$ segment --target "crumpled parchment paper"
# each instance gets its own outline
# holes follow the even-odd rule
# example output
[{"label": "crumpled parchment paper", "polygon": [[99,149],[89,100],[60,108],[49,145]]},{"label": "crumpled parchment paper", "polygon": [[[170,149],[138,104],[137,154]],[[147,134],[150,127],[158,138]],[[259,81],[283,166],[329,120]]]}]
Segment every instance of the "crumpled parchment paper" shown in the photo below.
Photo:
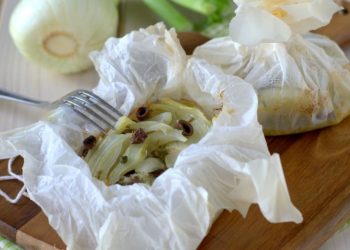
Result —
[{"label": "crumpled parchment paper", "polygon": [[252,85],[257,92],[259,101],[258,114],[259,121],[263,126],[266,135],[278,135],[304,132],[337,124],[350,114],[350,63],[341,48],[333,41],[324,36],[309,33],[302,36],[298,35],[294,36],[286,43],[263,43],[252,47],[243,45],[232,41],[231,37],[216,38],[196,48],[193,55],[221,68],[225,73],[240,77]]},{"label": "crumpled parchment paper", "polygon": [[342,9],[342,8],[332,0],[304,0],[300,1],[288,0],[233,0],[237,6],[236,15],[231,21],[229,30],[232,40],[241,44],[248,45],[256,45],[261,43],[282,42],[287,42],[293,35],[302,34],[315,30],[328,24],[331,20],[334,13]]},{"label": "crumpled parchment paper", "polygon": [[23,178],[29,197],[40,206],[48,217],[50,223],[70,249],[195,249],[207,233],[214,220],[223,209],[240,211],[244,217],[252,203],[258,203],[263,214],[270,222],[284,222],[291,221],[299,223],[303,220],[300,213],[291,203],[278,154],[270,156],[261,128],[257,120],[257,97],[252,87],[241,79],[224,74],[217,68],[201,60],[187,58],[178,41],[174,30],[167,31],[162,23],[143,30],[133,32],[121,39],[112,38],[108,40],[103,51],[92,53],[92,58],[102,79],[94,91],[126,114],[139,105],[163,96],[169,96],[176,99],[183,98],[194,100],[208,115],[213,116],[218,108],[223,110],[215,117],[211,131],[197,144],[191,145],[180,154],[174,166],[156,179],[152,186],[137,184],[129,186],[112,185],[108,187],[103,183],[92,177],[88,166],[74,151],[87,133],[81,130],[82,122],[69,111],[61,110],[54,116],[25,129],[0,135],[0,158],[7,158],[19,155],[24,156]]}]

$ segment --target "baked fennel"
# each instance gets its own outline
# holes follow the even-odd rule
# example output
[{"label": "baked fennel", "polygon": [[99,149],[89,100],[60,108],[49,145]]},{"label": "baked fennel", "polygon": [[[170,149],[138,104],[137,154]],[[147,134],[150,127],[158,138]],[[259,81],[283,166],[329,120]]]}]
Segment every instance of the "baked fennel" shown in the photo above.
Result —
[{"label": "baked fennel", "polygon": [[129,117],[125,116],[121,117],[116,124],[114,130],[110,130],[105,136],[100,136],[95,141],[91,136],[86,139],[83,157],[88,164],[94,176],[109,185],[118,183],[124,185],[136,183],[142,183],[151,184],[158,175],[174,165],[178,155],[181,151],[191,144],[196,143],[206,134],[211,126],[211,123],[198,107],[192,103],[185,101],[180,102],[165,98],[156,103],[151,103],[135,110]]}]

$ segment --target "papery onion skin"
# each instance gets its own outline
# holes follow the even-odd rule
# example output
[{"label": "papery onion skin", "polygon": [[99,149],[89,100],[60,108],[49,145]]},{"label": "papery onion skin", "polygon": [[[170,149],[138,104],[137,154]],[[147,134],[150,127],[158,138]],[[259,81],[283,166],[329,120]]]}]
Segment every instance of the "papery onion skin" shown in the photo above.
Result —
[{"label": "papery onion skin", "polygon": [[116,1],[106,0],[43,0],[39,1],[29,0],[21,0],[11,16],[9,29],[14,42],[21,54],[28,59],[46,68],[59,73],[66,74],[79,72],[87,69],[93,65],[88,56],[91,51],[101,49],[108,38],[116,35],[118,20],[118,14]]}]

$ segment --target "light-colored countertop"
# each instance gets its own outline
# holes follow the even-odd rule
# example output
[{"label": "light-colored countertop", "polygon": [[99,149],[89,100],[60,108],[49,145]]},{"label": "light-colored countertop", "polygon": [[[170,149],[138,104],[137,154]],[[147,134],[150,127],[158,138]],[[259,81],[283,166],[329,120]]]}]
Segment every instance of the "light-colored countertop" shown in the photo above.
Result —
[{"label": "light-colored countertop", "polygon": [[[13,44],[8,31],[8,22],[11,12],[18,0],[0,0],[0,6],[1,10],[0,19],[0,88],[8,90],[34,98],[45,100],[54,100],[59,98],[69,92],[78,88],[89,89],[93,88],[98,83],[98,74],[92,69],[79,74],[64,76],[49,72],[25,60],[17,51]],[[18,104],[0,100],[0,132],[32,124],[37,121],[42,115],[42,111],[29,107]],[[321,247],[322,250],[333,249],[350,249],[350,227],[339,232]],[[134,24],[126,24],[125,29],[130,29]],[[346,52],[350,59],[350,47],[347,47]]]},{"label": "light-colored countertop", "polygon": [[[9,19],[11,12],[18,0],[4,0],[2,6],[2,11],[0,17],[0,88],[8,90],[34,98],[45,100],[55,100],[61,97],[67,93],[78,88],[90,89],[98,83],[98,77],[96,73],[93,69],[79,74],[67,76],[60,75],[49,72],[25,60],[17,51],[9,35],[8,26]],[[3,131],[16,128],[34,123],[41,117],[42,112],[34,108],[0,100],[0,131]]]}]

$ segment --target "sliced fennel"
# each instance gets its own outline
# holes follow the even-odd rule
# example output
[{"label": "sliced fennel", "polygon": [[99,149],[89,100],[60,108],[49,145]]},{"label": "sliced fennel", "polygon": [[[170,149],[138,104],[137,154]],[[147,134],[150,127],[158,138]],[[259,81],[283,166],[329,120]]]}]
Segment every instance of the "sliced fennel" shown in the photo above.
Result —
[{"label": "sliced fennel", "polygon": [[126,162],[119,161],[116,165],[115,167],[114,165],[112,171],[107,179],[107,183],[112,184],[118,182],[121,178],[123,176],[129,172],[133,170],[145,160],[147,155],[147,147],[148,143],[147,138],[144,144],[138,144],[130,145],[130,146],[122,157],[126,157]]},{"label": "sliced fennel", "polygon": [[174,130],[169,133],[165,133],[158,131],[150,134],[149,143],[149,149],[151,154],[154,150],[161,149],[163,149],[164,148],[160,146],[163,146],[171,142],[175,142],[176,141],[184,143],[188,140],[187,138],[183,136],[179,130]]},{"label": "sliced fennel", "polygon": [[92,64],[88,56],[91,51],[101,49],[105,41],[110,37],[116,35],[118,21],[117,0],[42,0],[38,1],[34,0],[21,0],[14,11],[11,17],[9,29],[14,42],[21,53],[28,59],[42,66],[59,73],[75,73],[89,68]]},{"label": "sliced fennel", "polygon": [[160,131],[164,133],[164,134],[168,134],[173,133],[181,135],[181,131],[177,130],[170,126],[166,124],[158,122],[152,121],[144,121],[142,122],[136,123],[130,126],[131,130],[132,129],[142,128],[145,132],[149,133],[148,132]]},{"label": "sliced fennel", "polygon": [[169,144],[168,144],[166,148],[165,149],[167,153],[167,154],[164,160],[165,160],[165,162],[166,166],[171,167],[173,167],[175,163],[177,158],[181,151],[185,149],[188,145],[182,143],[174,142]]},{"label": "sliced fennel", "polygon": [[131,135],[127,135],[121,134],[119,135],[115,134],[111,134],[105,138],[102,143],[97,146],[97,150],[93,154],[92,159],[88,159],[87,162],[91,169],[94,176],[99,179],[105,180],[108,176],[110,170],[104,166],[113,166],[119,159],[123,155],[127,148],[130,144]]},{"label": "sliced fennel", "polygon": [[149,121],[154,121],[167,124],[168,125],[170,125],[172,121],[172,116],[171,112],[164,112],[149,119]]},{"label": "sliced fennel", "polygon": [[197,142],[206,134],[212,124],[199,109],[192,103],[182,101],[182,103],[166,98],[159,102],[140,107],[128,117],[124,116],[119,119],[114,130],[110,130],[105,138],[98,140],[96,145],[89,151],[85,159],[90,167],[92,172],[95,177],[106,182],[108,184],[113,184],[117,183],[125,185],[141,182],[151,184],[155,178],[169,167],[173,167],[176,161],[178,154],[189,145]]},{"label": "sliced fennel", "polygon": [[144,173],[146,174],[151,173],[158,170],[165,169],[165,166],[163,162],[157,158],[151,158],[148,158],[135,168],[135,172],[140,173]]},{"label": "sliced fennel", "polygon": [[121,117],[117,123],[115,128],[117,133],[121,133],[125,131],[132,130],[132,131],[141,128],[147,133],[157,131],[161,131],[164,133],[175,133],[181,135],[181,132],[168,125],[167,124],[155,121],[144,121],[136,123],[129,118],[127,117]]},{"label": "sliced fennel", "polygon": [[129,117],[124,116],[120,118],[119,119],[115,127],[115,132],[119,134],[122,133],[123,133],[128,130],[130,130],[130,126],[131,126],[137,122],[132,121]]},{"label": "sliced fennel", "polygon": [[169,111],[173,114],[173,119],[172,124],[174,127],[177,120],[182,120],[189,121],[195,129],[194,130],[194,135],[189,138],[188,143],[191,144],[197,142],[206,134],[212,124],[198,108],[187,105],[174,101],[169,98],[164,98],[158,103],[150,104],[151,111],[155,113],[160,112]]},{"label": "sliced fennel", "polygon": [[[177,134],[175,128],[173,133],[165,134],[159,131],[151,133],[149,135],[145,142],[141,144],[131,145],[127,150],[123,156],[128,160],[124,162],[119,161],[116,165],[112,167],[112,171],[107,179],[108,179],[107,183],[112,184],[118,182],[124,175],[133,170],[141,169],[149,151],[151,153],[158,149],[162,146],[171,142],[178,141],[186,142],[184,141],[188,140],[178,132]],[[162,157],[161,156],[158,158],[163,158],[166,156]]]}]

